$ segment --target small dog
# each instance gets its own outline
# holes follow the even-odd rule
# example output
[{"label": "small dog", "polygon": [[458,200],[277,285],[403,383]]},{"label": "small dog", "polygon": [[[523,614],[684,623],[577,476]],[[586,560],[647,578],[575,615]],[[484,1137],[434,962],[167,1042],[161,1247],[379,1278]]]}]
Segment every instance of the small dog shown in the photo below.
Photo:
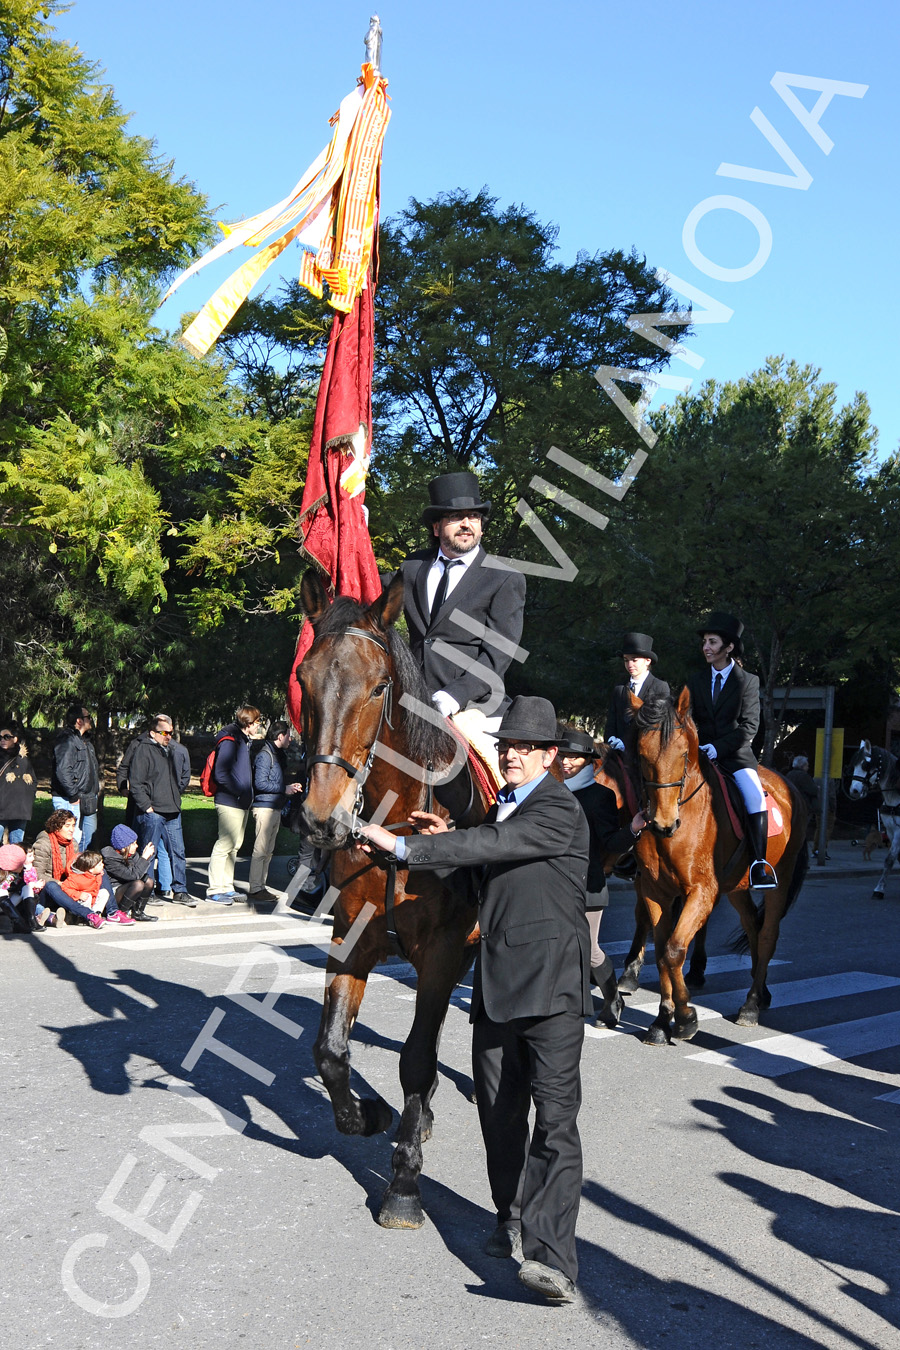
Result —
[{"label": "small dog", "polygon": [[881,833],[878,829],[873,827],[868,833],[865,839],[863,847],[863,860],[872,861],[872,851],[882,845],[882,838]]}]

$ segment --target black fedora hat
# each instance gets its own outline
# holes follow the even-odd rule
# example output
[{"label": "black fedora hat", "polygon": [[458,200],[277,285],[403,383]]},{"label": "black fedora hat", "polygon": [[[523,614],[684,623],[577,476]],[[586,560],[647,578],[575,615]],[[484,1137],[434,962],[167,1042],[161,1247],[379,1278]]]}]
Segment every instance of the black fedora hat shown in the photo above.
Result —
[{"label": "black fedora hat", "polygon": [[582,729],[568,727],[564,724],[560,724],[558,728],[559,739],[558,748],[560,756],[569,755],[595,759],[603,757],[603,752],[598,750],[592,737]]},{"label": "black fedora hat", "polygon": [[652,650],[653,640],[651,636],[643,633],[635,632],[629,632],[624,635],[619,656],[636,656],[649,658],[652,663],[658,660],[657,654]]},{"label": "black fedora hat", "polygon": [[493,734],[497,740],[506,740],[530,742],[536,745],[553,746],[558,744],[559,732],[555,709],[550,701],[542,697],[522,695],[514,698],[501,723],[499,730]]},{"label": "black fedora hat", "polygon": [[422,516],[422,524],[429,524],[448,513],[467,510],[480,513],[487,519],[491,510],[491,502],[480,500],[480,488],[476,474],[469,472],[455,472],[441,475],[430,482],[428,486],[430,505],[424,509]]},{"label": "black fedora hat", "polygon": [[713,611],[708,614],[701,625],[697,630],[697,634],[702,637],[706,633],[713,633],[722,638],[724,643],[734,643],[734,654],[740,656],[743,650],[741,638],[744,630],[744,625],[737,617],[722,611]]}]

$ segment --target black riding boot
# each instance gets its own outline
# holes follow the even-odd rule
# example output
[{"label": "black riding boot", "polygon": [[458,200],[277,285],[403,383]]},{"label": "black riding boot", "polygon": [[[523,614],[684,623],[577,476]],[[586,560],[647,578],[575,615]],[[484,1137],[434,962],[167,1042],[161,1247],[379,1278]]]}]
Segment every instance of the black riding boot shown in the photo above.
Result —
[{"label": "black riding boot", "polygon": [[774,869],[766,860],[766,854],[768,823],[767,811],[748,814],[748,842],[752,858],[749,882],[752,889],[771,889],[778,885],[777,877]]},{"label": "black riding boot", "polygon": [[613,1029],[617,1026],[624,1007],[624,1001],[618,990],[614,967],[610,958],[604,954],[602,965],[591,967],[591,980],[598,988],[603,1000],[595,1025],[601,1022],[609,1029]]},{"label": "black riding boot", "polygon": [[159,916],[146,913],[146,906],[149,897],[144,895],[135,902],[131,911],[131,917],[137,922],[153,922],[158,921]]}]

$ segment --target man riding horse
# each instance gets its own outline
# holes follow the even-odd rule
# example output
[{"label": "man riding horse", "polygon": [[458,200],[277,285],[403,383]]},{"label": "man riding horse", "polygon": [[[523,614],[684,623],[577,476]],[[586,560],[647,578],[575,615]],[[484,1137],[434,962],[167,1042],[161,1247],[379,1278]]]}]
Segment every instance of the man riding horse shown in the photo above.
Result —
[{"label": "man riding horse", "polygon": [[503,560],[485,552],[481,544],[484,524],[490,516],[491,502],[482,500],[477,477],[468,471],[440,475],[428,485],[430,504],[423,510],[422,521],[433,534],[432,547],[412,554],[400,565],[405,584],[405,612],[411,649],[422,670],[433,705],[449,718],[496,770],[495,734],[510,702],[502,681],[522,633],[525,596],[525,577]]}]

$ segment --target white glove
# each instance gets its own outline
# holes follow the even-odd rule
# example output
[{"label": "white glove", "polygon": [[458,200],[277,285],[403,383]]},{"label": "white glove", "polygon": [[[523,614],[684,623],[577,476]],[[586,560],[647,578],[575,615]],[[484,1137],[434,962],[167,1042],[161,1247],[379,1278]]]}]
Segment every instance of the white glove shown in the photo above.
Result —
[{"label": "white glove", "polygon": [[705,745],[701,745],[700,748],[707,755],[710,760],[715,760],[717,757],[716,747],[711,743]]},{"label": "white glove", "polygon": [[432,702],[440,713],[447,718],[459,710],[460,706],[458,702],[445,690],[439,690],[432,695]]},{"label": "white glove", "polygon": [[625,748],[624,742],[619,738],[614,736],[607,738],[606,744],[613,748],[613,749],[624,752]]}]

